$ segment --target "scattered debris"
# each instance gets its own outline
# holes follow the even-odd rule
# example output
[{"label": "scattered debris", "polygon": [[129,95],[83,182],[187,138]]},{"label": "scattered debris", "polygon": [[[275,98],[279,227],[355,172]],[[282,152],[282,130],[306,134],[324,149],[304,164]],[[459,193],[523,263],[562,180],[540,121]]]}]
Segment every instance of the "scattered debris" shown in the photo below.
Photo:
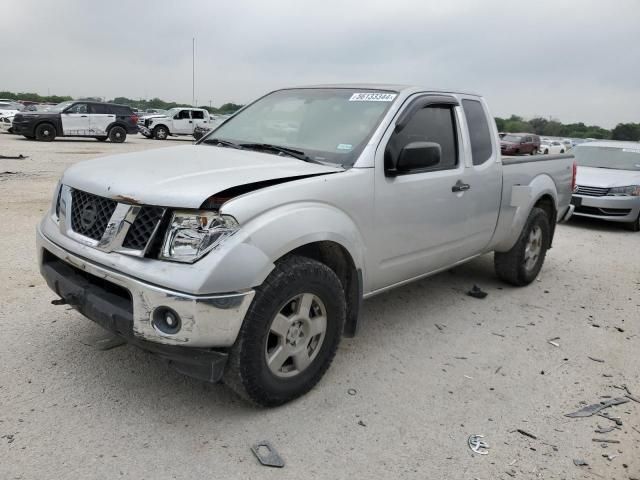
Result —
[{"label": "scattered debris", "polygon": [[285,464],[283,460],[271,444],[270,442],[266,441],[262,441],[255,444],[250,448],[262,465],[267,466],[280,468],[284,467]]},{"label": "scattered debris", "polygon": [[621,327],[615,327],[618,332],[623,333],[624,333],[625,330]]},{"label": "scattered debris", "polygon": [[352,396],[355,396],[357,394],[357,390],[352,388],[351,388],[347,390],[347,393]]},{"label": "scattered debris", "polygon": [[573,461],[574,465],[579,466],[588,466],[588,463],[585,461],[581,459],[574,459]]},{"label": "scattered debris", "polygon": [[16,156],[14,155],[0,155],[0,159],[24,159],[29,158],[29,156],[25,156],[21,154],[20,154]]},{"label": "scattered debris", "polygon": [[0,437],[1,438],[7,439],[7,443],[9,444],[13,443],[15,439],[15,435],[13,434],[7,434]]},{"label": "scattered debris", "polygon": [[519,433],[523,435],[537,440],[537,436],[536,436],[533,434],[522,429],[517,429],[516,431]]},{"label": "scattered debris", "polygon": [[595,433],[602,434],[608,433],[616,429],[615,428],[614,426],[608,427],[600,427],[598,424],[597,429],[595,429]]},{"label": "scattered debris", "polygon": [[618,444],[621,442],[618,440],[610,439],[606,439],[594,438],[592,440],[593,442],[602,443],[611,443]]},{"label": "scattered debris", "polygon": [[589,359],[596,362],[603,363],[605,362],[605,360],[594,357],[588,356]]},{"label": "scattered debris", "polygon": [[487,455],[488,453],[489,445],[483,440],[484,436],[477,434],[473,434],[468,439],[468,445],[471,450],[475,453],[482,455]]},{"label": "scattered debris", "polygon": [[102,351],[106,351],[126,344],[126,340],[118,336],[108,333],[100,333],[100,334],[88,337],[79,341],[85,345],[90,346]]},{"label": "scattered debris", "polygon": [[495,370],[494,374],[498,374],[502,368],[502,366],[500,366]]},{"label": "scattered debris", "polygon": [[620,417],[613,417],[609,416],[606,412],[600,412],[602,413],[598,413],[597,415],[603,418],[605,418],[616,423],[617,426],[622,426],[623,423]]},{"label": "scattered debris", "polygon": [[620,455],[603,454],[602,455],[603,457],[610,461],[614,459]]},{"label": "scattered debris", "polygon": [[364,427],[368,426],[361,420],[359,420],[357,424],[360,426]]},{"label": "scattered debris", "polygon": [[443,331],[443,330],[445,326],[443,325],[441,325],[437,323],[434,324],[438,330]]},{"label": "scattered debris", "polygon": [[481,288],[474,284],[472,288],[472,289],[467,292],[467,295],[478,299],[483,299],[487,297],[488,293],[482,290]]},{"label": "scattered debris", "polygon": [[550,344],[556,347],[557,347],[561,346],[555,341],[560,339],[560,337],[555,337],[548,340],[546,341]]},{"label": "scattered debris", "polygon": [[[567,417],[575,418],[586,417],[592,416],[597,413],[604,409],[611,407],[611,406],[623,404],[629,402],[629,399],[623,398],[614,398],[614,399],[599,403],[586,406],[579,410],[565,415]],[[605,417],[610,419],[612,417]]]},{"label": "scattered debris", "polygon": [[492,334],[497,336],[505,338],[506,336],[503,334],[498,333],[494,332],[492,332]]}]

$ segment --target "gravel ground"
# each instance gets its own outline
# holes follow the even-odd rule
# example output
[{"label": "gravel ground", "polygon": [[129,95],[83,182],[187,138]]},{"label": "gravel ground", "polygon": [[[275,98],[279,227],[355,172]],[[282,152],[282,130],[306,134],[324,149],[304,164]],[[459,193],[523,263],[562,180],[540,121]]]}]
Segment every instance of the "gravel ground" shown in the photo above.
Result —
[{"label": "gravel ground", "polygon": [[[359,336],[343,340],[331,370],[310,394],[285,406],[269,410],[256,409],[235,398],[224,386],[204,384],[177,374],[159,360],[128,345],[102,352],[91,344],[104,331],[68,307],[49,304],[55,298],[37,272],[34,229],[49,204],[57,179],[66,166],[84,159],[121,152],[165,147],[185,140],[154,141],[132,136],[123,144],[61,139],[47,145],[2,133],[0,137],[0,155],[29,154],[28,160],[0,160],[0,278],[4,278],[0,304],[0,479],[118,478],[145,479],[230,478],[289,478],[530,479],[640,479],[640,404],[633,401],[607,409],[611,415],[621,417],[623,424],[609,433],[595,434],[595,428],[616,426],[605,417],[568,418],[563,415],[588,405],[626,394],[615,386],[625,385],[640,398],[640,236],[612,224],[575,219],[557,229],[556,242],[537,281],[523,289],[504,286],[494,276],[490,254],[456,269],[365,301]],[[253,442],[269,439],[287,462],[283,470],[260,466],[248,448]],[[474,455],[466,444],[470,434],[482,434],[490,447],[488,455]],[[465,294],[476,283],[490,294],[482,301]],[[594,437],[615,440],[620,443],[593,442]],[[574,466],[575,459],[585,460],[589,466]],[[517,428],[535,435],[536,440],[517,432]]]}]

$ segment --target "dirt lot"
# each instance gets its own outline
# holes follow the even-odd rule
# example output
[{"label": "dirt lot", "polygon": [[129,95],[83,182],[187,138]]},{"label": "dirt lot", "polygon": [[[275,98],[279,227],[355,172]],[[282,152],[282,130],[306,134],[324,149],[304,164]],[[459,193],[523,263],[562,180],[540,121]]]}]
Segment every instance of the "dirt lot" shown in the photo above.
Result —
[{"label": "dirt lot", "polygon": [[[124,144],[99,143],[93,140],[57,140],[47,145],[2,133],[0,137],[0,155],[29,154],[28,160],[0,160],[0,278],[4,278],[0,302],[0,479],[121,478],[141,479],[190,478],[287,478],[544,479],[640,479],[640,404],[632,401],[605,410],[622,419],[623,426],[605,434],[593,430],[616,425],[603,417],[567,418],[563,414],[627,393],[615,387],[624,384],[640,399],[640,235],[606,223],[575,220],[558,228],[556,242],[537,282],[519,290],[504,285],[495,278],[490,254],[466,265],[365,302],[360,333],[356,338],[343,340],[333,366],[317,387],[303,398],[279,409],[263,410],[249,407],[220,385],[208,385],[181,376],[151,356],[128,345],[102,352],[90,343],[102,330],[66,306],[52,306],[53,295],[37,272],[34,229],[49,204],[57,179],[66,166],[84,159],[121,152],[172,146],[186,140],[155,141],[133,136]],[[263,438],[272,441],[286,462],[284,470],[260,467],[248,447]],[[474,455],[466,444],[470,434],[482,434],[490,447],[488,455]],[[465,294],[476,283],[490,294],[482,301]],[[593,442],[593,438],[615,440],[620,443]],[[573,465],[576,459],[587,461],[588,466]],[[517,428],[538,438],[522,435]]]}]

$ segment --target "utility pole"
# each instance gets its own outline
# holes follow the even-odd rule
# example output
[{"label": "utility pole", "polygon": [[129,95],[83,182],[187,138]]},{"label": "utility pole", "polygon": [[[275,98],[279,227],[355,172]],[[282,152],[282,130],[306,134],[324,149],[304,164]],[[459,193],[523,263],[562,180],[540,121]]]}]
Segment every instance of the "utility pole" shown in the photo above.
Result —
[{"label": "utility pole", "polygon": [[192,106],[195,107],[195,37],[193,37],[192,40]]}]

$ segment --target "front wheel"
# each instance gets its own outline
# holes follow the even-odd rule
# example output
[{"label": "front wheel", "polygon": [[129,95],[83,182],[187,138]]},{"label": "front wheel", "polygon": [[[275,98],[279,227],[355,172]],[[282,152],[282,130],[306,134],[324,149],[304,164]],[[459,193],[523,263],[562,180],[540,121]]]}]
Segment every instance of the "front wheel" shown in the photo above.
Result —
[{"label": "front wheel", "polygon": [[256,294],[237,339],[230,352],[228,365],[224,375],[224,382],[243,398],[262,406],[275,406],[285,403],[306,393],[319,381],[329,367],[335,355],[343,330],[346,313],[345,294],[340,280],[330,268],[319,262],[302,256],[289,256],[279,262],[264,283],[256,289]]},{"label": "front wheel", "polygon": [[534,207],[531,212],[516,244],[507,252],[494,252],[494,264],[496,272],[499,278],[515,286],[522,286],[530,284],[538,275],[542,267],[548,249],[550,245],[551,233],[550,220],[544,210]]},{"label": "front wheel", "polygon": [[169,132],[167,128],[163,126],[158,126],[154,128],[153,133],[153,137],[158,140],[165,140],[168,136]]},{"label": "front wheel", "polygon": [[54,126],[48,123],[42,123],[36,127],[35,134],[36,140],[45,142],[49,142],[54,140],[56,136],[56,131]]},{"label": "front wheel", "polygon": [[637,219],[636,217],[636,220],[632,222],[626,223],[625,226],[629,231],[636,232],[640,232],[640,213]]},{"label": "front wheel", "polygon": [[127,135],[126,131],[123,127],[115,126],[110,129],[108,134],[109,140],[113,143],[123,143],[125,140]]}]

